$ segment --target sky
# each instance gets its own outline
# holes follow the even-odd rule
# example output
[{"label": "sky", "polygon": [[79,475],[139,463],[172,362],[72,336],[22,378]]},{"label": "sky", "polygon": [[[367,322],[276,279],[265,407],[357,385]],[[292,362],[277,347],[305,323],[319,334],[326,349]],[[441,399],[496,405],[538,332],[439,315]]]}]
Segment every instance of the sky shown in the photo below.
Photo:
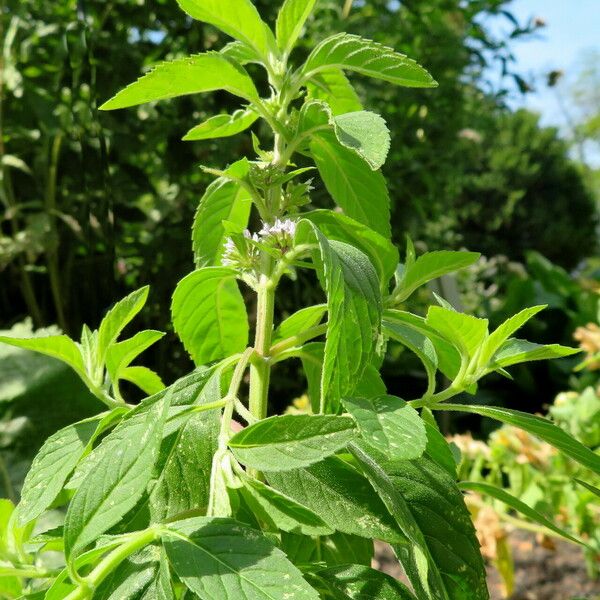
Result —
[{"label": "sky", "polygon": [[[574,79],[581,64],[582,56],[591,50],[600,50],[600,0],[514,0],[510,9],[520,22],[524,22],[530,17],[541,17],[547,25],[539,30],[535,37],[514,42],[513,49],[517,61],[516,68],[517,72],[526,74],[526,80],[535,77],[537,92],[523,96],[516,94],[511,98],[510,103],[514,108],[525,107],[540,113],[542,124],[564,126],[565,122],[564,114],[560,107],[556,91],[546,86],[544,74],[557,69],[565,72],[565,84]],[[564,85],[559,87],[559,93],[565,95]],[[594,163],[600,157],[594,155]]]}]

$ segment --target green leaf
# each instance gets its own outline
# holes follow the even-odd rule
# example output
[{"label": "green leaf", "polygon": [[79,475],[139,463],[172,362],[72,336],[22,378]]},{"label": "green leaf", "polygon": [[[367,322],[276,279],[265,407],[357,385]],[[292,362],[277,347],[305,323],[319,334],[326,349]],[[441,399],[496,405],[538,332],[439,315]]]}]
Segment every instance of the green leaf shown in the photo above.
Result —
[{"label": "green leaf", "polygon": [[106,357],[106,366],[113,384],[120,378],[122,373],[131,363],[140,354],[164,336],[164,333],[156,330],[143,330],[134,335],[133,337],[121,342],[113,343],[109,348]]},{"label": "green leaf", "polygon": [[330,108],[333,115],[337,115],[362,110],[362,105],[352,85],[341,69],[330,69],[321,72],[310,79],[307,83],[308,99],[324,100]]},{"label": "green leaf", "polygon": [[369,111],[357,111],[340,115],[334,118],[335,132],[339,142],[345,147],[353,150],[368,163],[372,170],[377,170],[384,164],[390,147],[390,134],[385,121],[380,115]]},{"label": "green leaf", "polygon": [[87,374],[80,348],[72,339],[65,335],[53,335],[49,336],[30,338],[16,338],[5,336],[0,336],[0,343],[4,343],[13,346],[36,352],[58,359],[70,366],[88,386],[92,384]]},{"label": "green leaf", "polygon": [[249,328],[245,305],[235,278],[236,272],[232,269],[221,267],[204,267],[189,274],[179,282],[174,293],[171,306],[173,325],[184,346],[196,364],[201,365],[243,351],[248,343]]},{"label": "green leaf", "polygon": [[102,583],[94,593],[94,600],[171,600],[174,598],[169,579],[168,566],[163,550],[157,546],[150,545],[129,557],[119,564]]},{"label": "green leaf", "polygon": [[348,534],[337,532],[332,535],[316,538],[300,535],[281,532],[281,548],[295,565],[309,565],[322,562],[331,566],[352,564],[371,565],[374,553],[373,540]]},{"label": "green leaf", "polygon": [[458,484],[460,489],[476,492],[480,494],[490,496],[503,503],[526,516],[531,520],[545,527],[568,540],[580,545],[587,546],[582,540],[572,536],[543,515],[503,489],[497,487],[484,482],[467,481],[463,481]]},{"label": "green leaf", "polygon": [[426,370],[428,381],[428,387],[425,395],[430,395],[435,391],[436,381],[435,377],[438,365],[438,359],[434,343],[425,335],[422,332],[399,320],[392,320],[384,319],[382,322],[382,329],[385,335],[396,341],[401,343],[418,356]]},{"label": "green leaf", "polygon": [[545,418],[506,408],[472,405],[448,404],[444,403],[434,407],[436,409],[464,412],[478,414],[522,429],[546,442],[559,450],[572,459],[596,473],[600,475],[600,457],[564,431]]},{"label": "green leaf", "polygon": [[271,530],[275,532],[279,530],[311,536],[321,536],[333,533],[333,529],[328,526],[316,513],[287,496],[258,480],[245,476],[242,480],[244,485],[242,489],[246,501],[260,520],[268,524]]},{"label": "green leaf", "polygon": [[388,47],[356,35],[344,33],[339,33],[325,39],[311,52],[302,69],[302,73],[305,79],[311,79],[318,73],[335,68],[356,72],[366,76],[384,80],[397,85],[412,87],[434,87],[438,86],[429,73],[414,61]]},{"label": "green leaf", "polygon": [[287,54],[291,51],[300,35],[306,21],[310,15],[314,7],[316,0],[285,0],[279,11],[276,22],[276,39],[279,47],[283,52]]},{"label": "green leaf", "polygon": [[[384,318],[382,322],[382,328],[385,334],[393,338],[396,325],[405,326],[409,328],[416,333],[427,338],[432,342],[436,352],[439,370],[449,379],[453,380],[460,369],[461,361],[460,355],[457,349],[448,341],[437,332],[433,327],[429,326],[424,318],[405,311],[393,310],[386,310],[384,314]],[[414,343],[416,343],[419,338],[415,338]],[[402,332],[402,326],[398,333]]]},{"label": "green leaf", "polygon": [[[196,266],[200,267],[220,265],[224,249],[224,244],[227,236],[224,225],[225,221],[233,223],[241,230],[247,226],[252,204],[249,192],[237,182],[220,177],[208,186],[198,205],[192,228],[192,242]],[[225,172],[240,175],[240,170],[248,166],[246,161],[238,161]]]},{"label": "green leaf", "polygon": [[546,305],[540,305],[524,309],[508,319],[489,335],[482,348],[478,360],[478,366],[485,368],[488,364],[493,356],[510,336],[521,327],[535,315],[548,306]]},{"label": "green leaf", "polygon": [[134,384],[144,391],[148,395],[155,394],[166,388],[160,376],[150,369],[143,366],[131,366],[124,369],[121,373],[120,378]]},{"label": "green leaf", "polygon": [[436,306],[430,306],[426,318],[426,324],[436,331],[448,341],[458,348],[462,355],[468,357],[472,357],[486,338],[488,330],[488,319],[480,319],[473,316]]},{"label": "green leaf", "polygon": [[502,345],[492,358],[490,368],[504,368],[518,363],[559,358],[573,355],[581,352],[581,349],[562,346],[558,344],[542,345],[515,338],[511,338]]},{"label": "green leaf", "polygon": [[316,224],[319,229],[327,238],[347,243],[356,247],[367,256],[377,271],[383,287],[387,289],[387,284],[393,276],[398,260],[398,250],[387,238],[359,222],[343,214],[328,210],[321,209],[304,213],[303,217]]},{"label": "green leaf", "polygon": [[311,403],[312,411],[317,414],[320,410],[321,388],[325,343],[321,342],[312,342],[303,345],[299,355],[302,362],[302,367],[306,377],[307,383],[307,393]]},{"label": "green leaf", "polygon": [[190,416],[183,426],[163,441],[157,463],[159,476],[151,490],[149,502],[151,522],[160,522],[191,510],[205,510],[208,505],[211,462],[218,445],[219,422],[220,410],[212,410]]},{"label": "green leaf", "polygon": [[354,152],[340,144],[333,133],[321,132],[310,140],[310,151],[328,192],[347,215],[386,237],[390,238],[390,203],[385,180],[381,172],[372,170],[363,159]]},{"label": "green leaf", "polygon": [[[478,542],[468,509],[465,505],[463,497],[454,480],[444,469],[426,458],[410,461],[390,461],[378,465],[366,454],[353,444],[351,450],[355,457],[359,460],[394,516],[405,523],[402,528],[409,538],[420,547],[426,543],[425,555],[429,563],[429,583],[431,587],[432,597],[453,600],[464,600],[468,599],[487,600],[486,573]],[[401,563],[408,557],[406,547],[398,546],[396,550]],[[409,558],[409,564],[417,562]]]},{"label": "green leaf", "polygon": [[363,565],[345,565],[317,571],[315,575],[326,598],[334,600],[414,600],[415,598],[406,586],[387,574]]},{"label": "green leaf", "polygon": [[222,89],[250,101],[258,99],[259,95],[251,79],[242,67],[222,54],[215,52],[209,52],[158,64],[147,73],[121,91],[101,106],[99,110],[111,110],[129,107],[154,101],[173,98],[179,96],[218,90]]},{"label": "green leaf", "polygon": [[97,364],[101,365],[103,364],[111,346],[126,326],[139,312],[146,302],[148,295],[149,287],[145,286],[129,294],[115,304],[105,316],[100,324],[98,331],[98,351]]},{"label": "green leaf", "polygon": [[411,264],[406,266],[403,277],[400,283],[399,288],[394,295],[394,299],[398,302],[402,302],[412,295],[414,291],[426,283],[430,281],[446,274],[451,273],[475,263],[479,258],[481,254],[475,252],[435,251],[426,253],[420,256]]},{"label": "green leaf", "polygon": [[232,41],[225,45],[219,52],[239,64],[244,65],[251,63],[264,64],[262,59],[255,49],[240,41]]},{"label": "green leaf", "polygon": [[262,471],[287,471],[312,464],[332,454],[344,446],[356,436],[356,426],[353,419],[344,416],[289,414],[290,415],[272,416],[247,427],[233,436],[229,441],[229,446],[238,460],[247,466]]},{"label": "green leaf", "polygon": [[273,344],[291,337],[296,336],[313,327],[319,325],[327,311],[327,307],[324,303],[303,308],[299,310],[281,322],[274,332],[273,337]]},{"label": "green leaf", "polygon": [[263,57],[267,57],[269,51],[274,45],[273,34],[262,20],[257,10],[250,0],[177,0],[180,7],[193,18],[210,24],[232,37],[243,42],[258,51]]},{"label": "green leaf", "polygon": [[163,541],[169,560],[174,570],[186,586],[204,600],[286,600],[292,592],[295,600],[318,600],[319,596],[302,577],[300,571],[265,537],[258,532],[231,519],[219,518],[197,517],[170,524],[171,536],[167,533]]},{"label": "green leaf", "polygon": [[341,532],[368,538],[380,539],[392,543],[405,541],[405,539],[384,505],[367,480],[357,471],[341,459],[331,456],[318,463],[305,468],[286,472],[269,472],[265,474],[270,485],[318,514],[327,525]]},{"label": "green leaf", "polygon": [[590,484],[589,483],[578,478],[573,478],[574,481],[580,485],[586,488],[586,489],[597,497],[600,498],[600,489]]},{"label": "green leaf", "polygon": [[453,479],[456,479],[457,473],[457,462],[449,444],[440,431],[434,416],[429,408],[423,408],[421,412],[421,417],[425,425],[427,436],[427,443],[425,455],[442,467],[448,472]]},{"label": "green leaf", "polygon": [[186,133],[182,140],[187,141],[193,141],[204,140],[228,137],[238,134],[250,127],[258,118],[258,114],[252,110],[246,109],[239,109],[231,114],[221,114],[211,117],[202,123],[194,127]]},{"label": "green leaf", "polygon": [[370,398],[344,398],[343,403],[358,425],[362,437],[367,443],[386,455],[389,459],[404,460],[409,460],[417,458],[423,454],[427,443],[427,438],[424,424],[415,409],[399,398],[387,395]]},{"label": "green leaf", "polygon": [[346,243],[328,239],[309,221],[304,220],[298,225],[296,239],[316,240],[319,246],[319,254],[314,254],[313,259],[317,264],[320,282],[327,295],[328,311],[328,324],[321,383],[321,396],[322,412],[337,412],[340,396],[352,393],[367,365],[371,363],[380,332],[381,320],[381,297],[376,272],[366,256],[361,251]]},{"label": "green leaf", "polygon": [[93,470],[89,472],[75,493],[70,503],[65,520],[65,553],[68,559],[81,550],[118,522],[129,510],[133,508],[143,493],[150,479],[153,467],[158,455],[162,434],[171,396],[168,392],[148,410],[144,410],[140,405],[131,411],[115,430],[102,441],[101,446],[105,444],[113,450],[101,456]]},{"label": "green leaf", "polygon": [[21,499],[17,512],[20,524],[24,524],[36,518],[46,510],[56,498],[61,490],[66,480],[82,457],[99,424],[101,416],[97,416],[68,426],[60,430],[47,439],[36,456],[25,479],[21,493]]}]

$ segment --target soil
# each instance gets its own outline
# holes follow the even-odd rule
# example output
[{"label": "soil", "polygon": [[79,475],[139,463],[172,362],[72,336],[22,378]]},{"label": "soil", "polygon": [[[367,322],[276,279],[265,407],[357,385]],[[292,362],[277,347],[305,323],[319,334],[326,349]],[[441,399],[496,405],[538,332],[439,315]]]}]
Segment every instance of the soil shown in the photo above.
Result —
[{"label": "soil", "polygon": [[[600,600],[600,580],[592,581],[588,577],[582,552],[571,544],[560,541],[554,543],[555,549],[545,548],[536,542],[534,535],[518,532],[510,536],[515,566],[515,593],[507,600]],[[376,542],[376,550],[375,567],[399,579],[404,579],[402,572],[390,548],[385,544]],[[504,600],[501,581],[496,570],[491,566],[487,566],[488,582],[491,600]]]}]

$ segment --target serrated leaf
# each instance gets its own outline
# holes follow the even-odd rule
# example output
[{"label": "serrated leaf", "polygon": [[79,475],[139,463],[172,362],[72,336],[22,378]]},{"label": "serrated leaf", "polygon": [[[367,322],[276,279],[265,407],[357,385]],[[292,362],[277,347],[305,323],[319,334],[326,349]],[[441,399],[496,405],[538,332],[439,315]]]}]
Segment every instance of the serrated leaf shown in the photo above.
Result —
[{"label": "serrated leaf", "polygon": [[252,204],[249,192],[237,182],[220,177],[208,186],[198,205],[194,218],[192,229],[192,243],[196,266],[200,267],[220,265],[221,258],[223,254],[225,241],[227,237],[223,221],[233,223],[241,230],[247,226]]},{"label": "serrated leaf", "polygon": [[135,82],[129,85],[101,106],[99,110],[113,110],[180,96],[222,89],[250,101],[257,99],[259,95],[252,81],[244,69],[229,58],[218,52],[209,52],[158,64]]},{"label": "serrated leaf", "polygon": [[414,600],[415,598],[406,586],[387,574],[363,565],[346,565],[317,571],[314,575],[318,583],[314,585],[323,591],[325,598],[333,600]]},{"label": "serrated leaf", "polygon": [[13,346],[40,353],[62,361],[71,367],[88,386],[91,384],[87,373],[79,346],[72,339],[65,335],[53,335],[33,338],[16,338],[5,336],[0,336],[0,343],[4,343]]},{"label": "serrated leaf", "polygon": [[120,377],[124,380],[128,381],[134,384],[148,395],[152,395],[157,393],[164,389],[165,385],[159,375],[147,367],[141,366],[129,366],[122,371]]},{"label": "serrated leaf", "polygon": [[169,560],[174,570],[186,586],[204,600],[286,600],[293,589],[294,600],[318,600],[319,596],[302,577],[300,571],[265,537],[259,532],[230,519],[220,518],[196,517],[171,524],[172,535],[166,535],[163,541]]},{"label": "serrated leaf", "polygon": [[478,364],[482,367],[486,367],[493,356],[510,336],[534,316],[546,307],[546,305],[540,305],[524,309],[515,315],[505,321],[489,335],[482,348],[478,360]]},{"label": "serrated leaf", "polygon": [[291,414],[270,417],[247,427],[233,436],[229,441],[229,446],[238,460],[248,467],[263,471],[287,471],[312,464],[332,454],[344,446],[356,436],[356,426],[353,419],[345,416]]},{"label": "serrated leaf", "polygon": [[381,323],[381,297],[376,272],[366,256],[359,250],[348,244],[328,239],[311,223],[305,220],[300,222],[297,229],[297,240],[304,238],[318,243],[319,252],[314,254],[313,260],[317,262],[319,278],[327,295],[328,311],[328,324],[321,383],[322,412],[337,412],[340,397],[353,391],[367,365],[371,362],[379,336]]},{"label": "serrated leaf", "polygon": [[435,330],[448,341],[452,343],[466,357],[472,357],[486,338],[488,331],[488,320],[478,318],[473,316],[436,306],[430,306],[425,321],[428,326]]},{"label": "serrated leaf", "polygon": [[245,65],[251,63],[264,64],[262,59],[255,49],[240,41],[232,41],[225,45],[219,52],[225,56],[233,60],[240,65]]},{"label": "serrated leaf", "polygon": [[478,414],[522,429],[546,442],[577,462],[600,475],[600,456],[545,418],[511,409],[487,406],[451,404],[444,403],[434,407],[438,409],[456,411]]},{"label": "serrated leaf", "polygon": [[235,279],[236,271],[222,267],[204,267],[189,274],[179,282],[173,295],[171,307],[173,326],[184,346],[196,364],[201,365],[243,351],[248,343],[249,328],[245,304]]},{"label": "serrated leaf", "polygon": [[411,264],[407,264],[400,284],[398,292],[394,294],[395,301],[404,302],[417,289],[426,283],[443,275],[454,272],[475,263],[479,258],[481,254],[474,252],[464,252],[446,251],[442,250],[425,253],[417,258]]},{"label": "serrated leaf", "polygon": [[310,151],[327,190],[337,204],[350,217],[388,238],[390,234],[390,203],[385,180],[381,172],[372,170],[354,151],[342,146],[332,132],[321,132],[310,140]]},{"label": "serrated leaf", "polygon": [[229,137],[238,134],[250,127],[258,118],[258,114],[252,110],[244,109],[240,109],[231,114],[221,114],[211,117],[202,123],[189,130],[182,139],[185,141],[194,141]]},{"label": "serrated leaf", "polygon": [[341,532],[368,538],[380,539],[392,543],[406,540],[384,505],[367,480],[359,472],[337,457],[329,457],[322,461],[306,468],[285,472],[267,472],[266,476],[269,484],[315,512],[327,525]]},{"label": "serrated leaf", "polygon": [[330,108],[333,115],[338,115],[350,112],[362,110],[362,104],[352,85],[341,69],[330,69],[321,72],[313,77],[307,83],[308,99],[324,100]]},{"label": "serrated leaf", "polygon": [[366,76],[384,80],[397,85],[412,87],[433,87],[437,85],[429,73],[414,61],[388,47],[353,34],[339,33],[325,39],[311,52],[302,69],[302,73],[307,80],[326,70],[334,68],[357,72]]},{"label": "serrated leaf", "polygon": [[538,511],[530,507],[519,499],[502,489],[485,482],[465,481],[461,481],[458,485],[460,489],[476,492],[476,493],[489,496],[503,503],[524,515],[534,522],[539,524],[566,539],[577,544],[584,546],[587,545],[581,540],[571,535],[563,529],[558,526]]},{"label": "serrated leaf", "polygon": [[506,340],[492,358],[490,367],[495,368],[499,367],[504,368],[518,363],[559,358],[570,356],[581,352],[581,349],[568,347],[556,344],[543,345],[515,338]]},{"label": "serrated leaf", "polygon": [[279,530],[311,536],[321,536],[333,533],[333,529],[326,524],[316,513],[287,496],[258,480],[248,477],[243,477],[243,491],[246,501],[253,511],[263,522],[268,523],[272,530],[276,532]]},{"label": "serrated leaf", "polygon": [[314,7],[316,0],[285,0],[278,13],[276,24],[276,39],[279,47],[285,54],[289,53],[294,46],[304,26]]},{"label": "serrated leaf", "polygon": [[384,165],[390,146],[390,134],[385,121],[380,115],[369,111],[357,111],[336,116],[333,121],[337,139],[345,147],[351,149],[367,162],[373,171]]},{"label": "serrated leaf", "polygon": [[384,333],[392,339],[402,344],[418,356],[426,370],[428,380],[427,395],[432,394],[435,390],[436,380],[435,380],[438,364],[438,356],[433,342],[419,330],[399,320],[384,319],[382,322],[382,329]]},{"label": "serrated leaf", "polygon": [[138,314],[146,302],[149,290],[149,286],[144,286],[128,295],[113,306],[102,320],[98,330],[98,355],[97,360],[98,364],[103,364],[110,347],[116,340],[119,335],[130,321]]},{"label": "serrated leaf", "polygon": [[160,522],[191,510],[205,511],[208,504],[211,462],[218,445],[219,421],[220,411],[214,410],[204,412],[191,416],[180,429],[163,441],[157,463],[160,467],[159,476],[151,491],[149,498],[150,517],[152,522]]},{"label": "serrated leaf", "polygon": [[[400,521],[405,520],[405,534],[420,546],[426,544],[425,554],[429,563],[429,581],[432,597],[453,600],[487,600],[489,596],[487,590],[485,569],[474,528],[462,495],[454,480],[445,470],[426,458],[410,461],[388,461],[379,465],[353,444],[351,451],[366,469],[372,482],[385,500],[390,510]],[[399,560],[407,558],[406,549],[399,545],[397,549]]]},{"label": "serrated leaf", "polygon": [[230,36],[245,43],[259,52],[265,58],[268,54],[270,49],[274,44],[273,35],[267,26],[262,20],[257,10],[250,0],[177,0],[180,7],[188,14],[195,19],[211,24]]},{"label": "serrated leaf", "polygon": [[322,320],[327,311],[327,307],[324,303],[303,308],[294,313],[282,321],[273,333],[273,344],[288,338],[293,337],[319,324]]},{"label": "serrated leaf", "polygon": [[47,439],[36,456],[25,479],[17,512],[20,523],[24,524],[36,518],[50,506],[61,490],[64,483],[83,455],[98,426],[102,417],[98,416],[68,426],[60,430]]},{"label": "serrated leaf", "polygon": [[417,458],[423,454],[427,443],[427,438],[424,424],[415,409],[399,398],[387,395],[370,398],[343,398],[343,404],[356,422],[362,437],[365,442],[386,455],[387,459],[400,460],[409,460]]},{"label": "serrated leaf", "polygon": [[321,209],[304,213],[303,217],[316,224],[321,232],[329,239],[345,242],[358,248],[367,256],[377,271],[383,287],[386,288],[389,281],[393,276],[398,260],[398,252],[396,248],[387,238],[359,222],[343,214],[328,210]]},{"label": "serrated leaf", "polygon": [[152,469],[157,458],[171,395],[167,393],[148,410],[141,410],[140,405],[131,411],[112,433],[101,442],[109,446],[115,450],[102,455],[92,471],[88,473],[70,502],[65,521],[65,553],[68,559],[83,549],[120,520],[137,502],[142,495],[151,477]]}]

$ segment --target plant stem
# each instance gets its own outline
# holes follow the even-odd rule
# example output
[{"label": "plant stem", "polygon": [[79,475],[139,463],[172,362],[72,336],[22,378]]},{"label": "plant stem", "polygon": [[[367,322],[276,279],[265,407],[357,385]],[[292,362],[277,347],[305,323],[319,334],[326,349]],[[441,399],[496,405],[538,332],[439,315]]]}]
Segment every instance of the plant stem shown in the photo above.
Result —
[{"label": "plant stem", "polygon": [[250,384],[249,407],[251,414],[258,420],[265,418],[267,414],[268,391],[270,379],[270,369],[269,356],[272,335],[274,312],[275,286],[267,274],[263,274],[258,289],[257,311],[254,349],[257,356],[250,369]]},{"label": "plant stem", "polygon": [[88,576],[84,578],[75,590],[65,597],[65,600],[84,600],[92,597],[95,590],[110,573],[124,560],[130,555],[153,542],[159,537],[160,533],[159,529],[152,527],[134,535],[130,540],[117,547],[111,552],[92,570]]}]

